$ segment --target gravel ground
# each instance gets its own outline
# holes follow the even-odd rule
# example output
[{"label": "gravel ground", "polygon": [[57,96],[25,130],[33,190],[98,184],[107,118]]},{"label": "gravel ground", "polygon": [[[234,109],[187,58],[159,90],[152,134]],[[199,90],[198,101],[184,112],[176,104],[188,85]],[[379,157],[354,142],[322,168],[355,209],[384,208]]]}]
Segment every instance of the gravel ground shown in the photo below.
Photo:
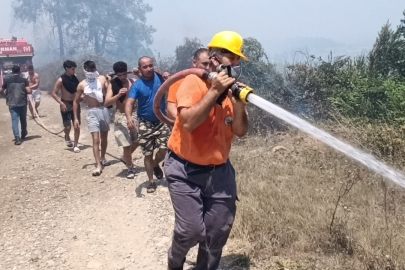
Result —
[{"label": "gravel ground", "polygon": [[[158,191],[153,194],[146,194],[146,175],[140,150],[135,151],[134,157],[139,173],[134,180],[125,179],[125,167],[118,159],[122,150],[116,145],[112,131],[109,135],[108,158],[113,165],[106,167],[100,177],[92,177],[91,172],[94,166],[90,135],[87,131],[84,111],[82,115],[83,121],[80,140],[82,152],[76,154],[65,146],[63,137],[52,135],[41,128],[32,120],[28,120],[28,136],[21,146],[14,146],[10,115],[4,99],[0,99],[0,203],[0,269],[109,269],[113,270],[134,269],[166,269],[166,254],[171,240],[174,218],[166,181],[159,181]],[[48,127],[55,131],[63,129],[58,105],[43,91],[40,115]],[[233,262],[230,245],[225,248],[221,269],[242,269],[235,266]],[[196,248],[188,256],[186,269],[191,269],[196,257]]]}]

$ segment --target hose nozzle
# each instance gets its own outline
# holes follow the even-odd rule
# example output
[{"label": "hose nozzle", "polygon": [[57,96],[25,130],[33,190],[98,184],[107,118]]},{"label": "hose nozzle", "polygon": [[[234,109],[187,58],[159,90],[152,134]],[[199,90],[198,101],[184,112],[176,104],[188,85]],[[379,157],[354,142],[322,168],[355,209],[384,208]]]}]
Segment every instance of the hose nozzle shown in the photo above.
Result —
[{"label": "hose nozzle", "polygon": [[248,104],[247,98],[249,94],[254,93],[254,89],[248,86],[242,86],[235,84],[234,83],[231,87],[232,93],[235,97],[239,98],[240,100],[246,104]]}]

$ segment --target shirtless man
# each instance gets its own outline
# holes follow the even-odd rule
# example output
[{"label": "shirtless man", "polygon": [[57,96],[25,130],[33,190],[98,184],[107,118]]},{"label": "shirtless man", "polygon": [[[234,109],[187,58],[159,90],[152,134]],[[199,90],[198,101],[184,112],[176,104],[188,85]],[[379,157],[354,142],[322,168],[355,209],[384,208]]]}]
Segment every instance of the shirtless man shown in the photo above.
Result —
[{"label": "shirtless man", "polygon": [[[73,103],[79,82],[79,81],[75,75],[75,70],[77,66],[75,62],[68,60],[63,63],[63,65],[65,72],[56,82],[54,89],[52,93],[52,97],[60,104],[60,109],[64,127],[65,139],[66,145],[69,147],[74,147],[73,149],[75,153],[81,152],[78,146],[78,141],[80,134],[80,127],[78,126],[74,128],[74,146],[72,143],[70,136],[71,127],[74,120],[73,111]],[[80,121],[80,106],[77,113],[77,120]],[[58,92],[61,91],[61,98],[58,97]]]},{"label": "shirtless man", "polygon": [[[94,176],[99,176],[102,172],[104,166],[111,165],[105,158],[107,146],[108,132],[110,129],[109,125],[110,121],[109,111],[104,105],[104,98],[108,85],[108,81],[104,76],[100,76],[96,68],[96,64],[92,61],[86,61],[84,64],[85,75],[86,79],[79,83],[75,97],[73,106],[74,108],[74,124],[75,128],[79,128],[80,124],[80,113],[79,108],[82,94],[84,94],[86,102],[89,108],[87,114],[88,128],[92,136],[93,142],[93,152],[96,163],[96,167],[92,174]],[[101,156],[100,153],[100,147],[101,149]]]},{"label": "shirtless man", "polygon": [[[105,106],[110,106],[114,104],[116,105],[115,119],[114,124],[114,134],[118,145],[123,147],[123,159],[128,169],[126,175],[127,178],[132,179],[135,177],[135,172],[133,167],[132,154],[139,145],[138,138],[138,133],[137,129],[128,129],[125,111],[125,103],[129,94],[129,90],[134,82],[133,80],[127,78],[127,74],[128,70],[126,62],[116,62],[113,67],[116,77],[110,80],[110,84],[108,86],[105,101]],[[132,115],[136,120],[136,110],[134,110]]]},{"label": "shirtless man", "polygon": [[[32,98],[35,103],[35,110],[37,115],[39,116],[38,108],[40,104],[41,100],[41,93],[39,89],[40,81],[40,77],[38,73],[35,73],[33,65],[28,65],[28,78],[29,86],[32,91]],[[33,118],[37,117],[35,116],[31,102],[28,100],[29,109]]]}]

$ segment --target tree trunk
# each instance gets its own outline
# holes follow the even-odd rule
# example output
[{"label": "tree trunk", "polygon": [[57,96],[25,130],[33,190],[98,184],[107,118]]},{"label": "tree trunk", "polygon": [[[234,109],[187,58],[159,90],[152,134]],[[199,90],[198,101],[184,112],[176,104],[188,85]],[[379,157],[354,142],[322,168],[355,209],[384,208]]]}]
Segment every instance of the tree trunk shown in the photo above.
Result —
[{"label": "tree trunk", "polygon": [[60,52],[60,56],[64,56],[65,54],[64,45],[64,41],[62,25],[61,12],[61,8],[59,0],[57,0],[56,3],[57,6],[56,10],[55,17],[58,33],[59,42]]}]

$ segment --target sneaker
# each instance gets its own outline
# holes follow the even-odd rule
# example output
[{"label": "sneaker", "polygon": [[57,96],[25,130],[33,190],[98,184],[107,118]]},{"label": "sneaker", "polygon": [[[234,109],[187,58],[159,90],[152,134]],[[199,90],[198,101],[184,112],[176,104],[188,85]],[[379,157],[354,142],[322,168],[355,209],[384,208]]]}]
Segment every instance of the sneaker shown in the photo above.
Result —
[{"label": "sneaker", "polygon": [[16,137],[15,140],[15,145],[21,145],[22,143],[21,139],[18,137]]},{"label": "sneaker", "polygon": [[135,169],[132,168],[128,169],[126,174],[126,178],[131,179],[133,179],[135,176],[136,175],[134,170]]},{"label": "sneaker", "polygon": [[79,153],[80,152],[80,148],[78,147],[74,147],[73,151],[75,152],[73,153]]}]

